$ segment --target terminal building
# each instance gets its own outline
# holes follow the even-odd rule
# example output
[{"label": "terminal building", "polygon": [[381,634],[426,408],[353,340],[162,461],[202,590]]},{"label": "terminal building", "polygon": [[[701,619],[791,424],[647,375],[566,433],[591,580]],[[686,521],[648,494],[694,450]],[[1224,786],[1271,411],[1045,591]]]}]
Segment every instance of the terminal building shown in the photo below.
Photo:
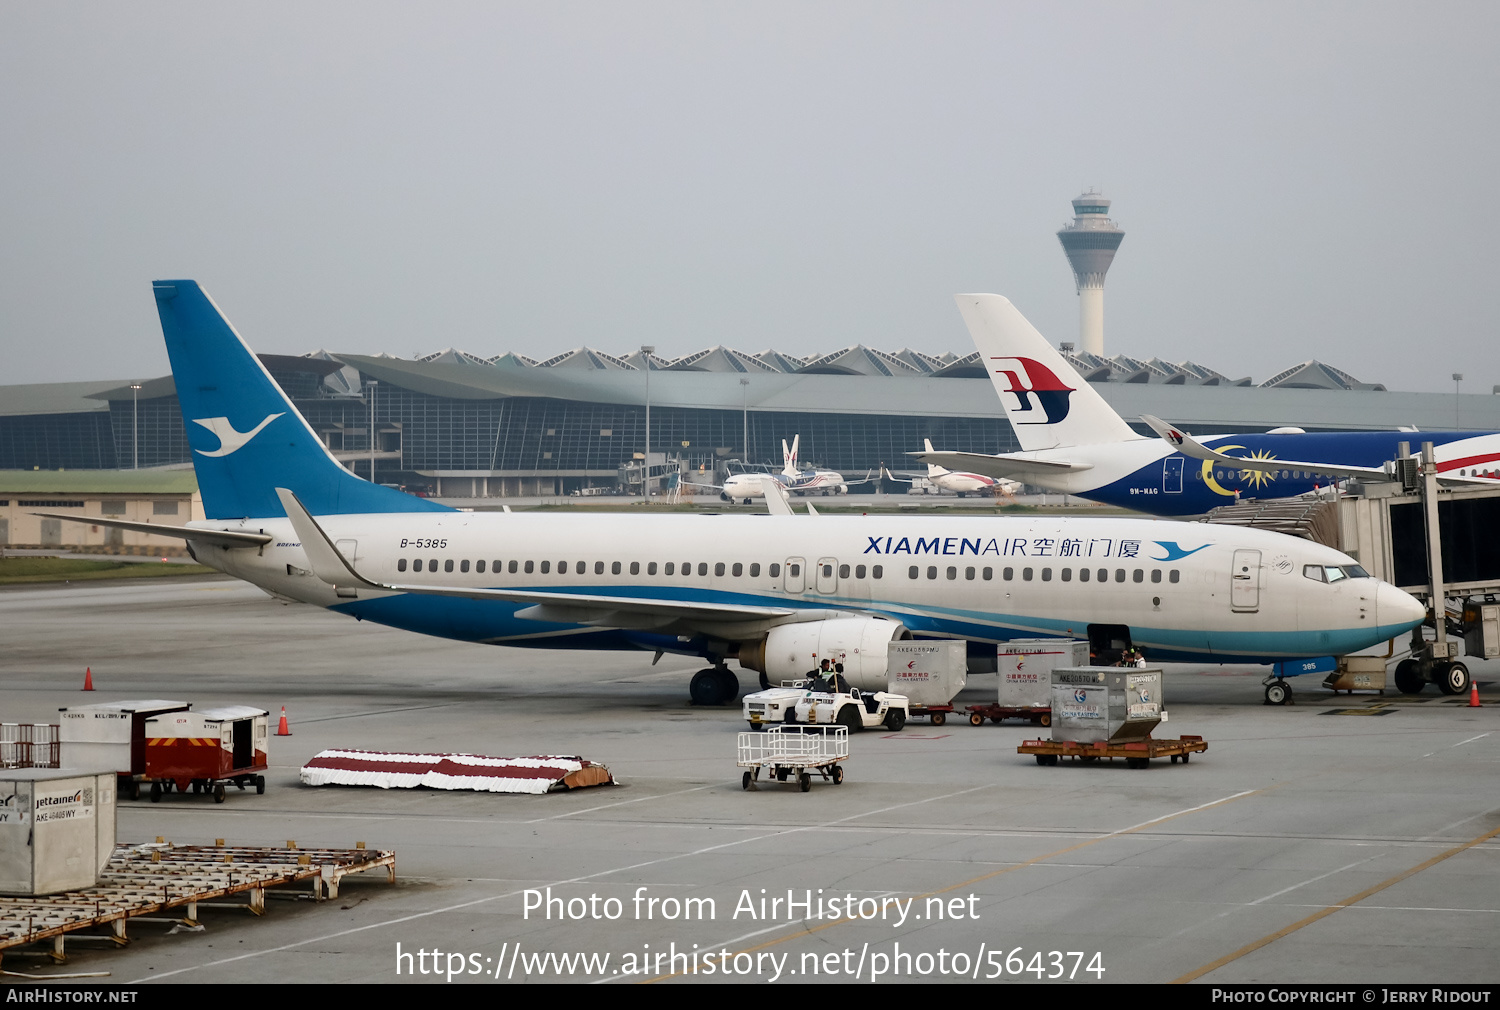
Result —
[{"label": "terminal building", "polygon": [[[582,347],[539,362],[513,353],[487,359],[451,349],[414,359],[354,354],[262,355],[261,359],[333,454],[363,476],[444,497],[503,497],[639,488],[639,466],[645,450],[648,366],[652,467],[723,473],[732,460],[780,468],[781,440],[801,435],[802,460],[859,478],[881,466],[912,469],[907,453],[920,450],[926,437],[939,449],[990,453],[1019,449],[976,354],[932,356],[909,350],[888,352],[857,345],[806,359],[769,350],[755,355],[718,346],[673,360],[637,352],[622,357]],[[1317,361],[1298,363],[1261,382],[1229,377],[1201,364],[1074,352],[1065,344],[1072,365],[1128,420],[1149,412],[1200,435],[1294,426],[1312,430],[1396,429],[1500,431],[1500,395],[1394,392]],[[191,458],[171,376],[135,382],[55,383],[0,387],[0,470],[52,471],[190,467]]]}]

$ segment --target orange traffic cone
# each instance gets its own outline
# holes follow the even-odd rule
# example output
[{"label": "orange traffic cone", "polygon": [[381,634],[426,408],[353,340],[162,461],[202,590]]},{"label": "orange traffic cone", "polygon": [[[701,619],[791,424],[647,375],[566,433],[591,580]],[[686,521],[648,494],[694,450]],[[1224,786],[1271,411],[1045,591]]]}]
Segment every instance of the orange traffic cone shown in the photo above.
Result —
[{"label": "orange traffic cone", "polygon": [[292,735],[289,729],[285,706],[281,708],[280,719],[276,735],[280,737],[287,737]]},{"label": "orange traffic cone", "polygon": [[1471,680],[1471,689],[1468,707],[1474,708],[1478,707],[1482,707],[1479,698],[1477,688],[1477,683]]},{"label": "orange traffic cone", "polygon": [[94,691],[91,674],[91,668],[86,667],[86,671],[85,682],[82,690],[87,692]]}]

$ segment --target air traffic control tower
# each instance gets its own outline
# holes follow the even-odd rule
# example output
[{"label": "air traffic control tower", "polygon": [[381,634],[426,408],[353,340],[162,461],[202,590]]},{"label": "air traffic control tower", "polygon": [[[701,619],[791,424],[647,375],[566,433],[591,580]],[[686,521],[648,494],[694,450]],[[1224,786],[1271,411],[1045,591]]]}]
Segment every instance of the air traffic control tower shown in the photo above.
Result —
[{"label": "air traffic control tower", "polygon": [[1110,201],[1097,192],[1088,192],[1072,200],[1075,213],[1074,221],[1059,231],[1058,235],[1075,275],[1080,304],[1080,351],[1103,357],[1103,294],[1105,277],[1125,233],[1108,216]]}]

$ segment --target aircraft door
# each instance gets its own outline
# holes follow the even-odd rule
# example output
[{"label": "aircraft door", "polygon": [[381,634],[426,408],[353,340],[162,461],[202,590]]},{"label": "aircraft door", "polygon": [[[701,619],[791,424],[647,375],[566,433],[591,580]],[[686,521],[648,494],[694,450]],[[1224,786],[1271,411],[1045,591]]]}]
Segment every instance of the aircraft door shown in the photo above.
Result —
[{"label": "aircraft door", "polygon": [[1163,492],[1167,494],[1182,494],[1184,459],[1180,455],[1163,459]]},{"label": "aircraft door", "polygon": [[825,594],[834,594],[838,588],[837,569],[838,563],[836,558],[826,557],[818,560],[815,576],[817,592]]},{"label": "aircraft door", "polygon": [[1258,610],[1261,577],[1260,550],[1234,550],[1230,585],[1231,609],[1236,612],[1254,612]]},{"label": "aircraft door", "polygon": [[787,558],[784,567],[784,590],[789,593],[802,593],[805,588],[805,562],[803,558]]}]

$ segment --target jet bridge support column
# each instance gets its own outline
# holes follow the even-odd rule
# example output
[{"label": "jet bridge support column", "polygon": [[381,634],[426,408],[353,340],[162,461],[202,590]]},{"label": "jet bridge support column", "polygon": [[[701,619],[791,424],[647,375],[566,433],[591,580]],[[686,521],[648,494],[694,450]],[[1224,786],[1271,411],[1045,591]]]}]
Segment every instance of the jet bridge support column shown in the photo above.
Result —
[{"label": "jet bridge support column", "polygon": [[[1467,666],[1455,660],[1457,643],[1449,639],[1447,632],[1446,588],[1443,568],[1439,519],[1437,471],[1433,442],[1423,442],[1421,447],[1420,486],[1426,528],[1429,583],[1429,607],[1435,634],[1434,642],[1425,641],[1422,625],[1412,630],[1411,658],[1398,665],[1395,678],[1398,688],[1405,693],[1417,693],[1428,680],[1437,684],[1444,694],[1457,695],[1469,689],[1470,681]],[[1399,453],[1404,459],[1408,447],[1404,442]]]}]

